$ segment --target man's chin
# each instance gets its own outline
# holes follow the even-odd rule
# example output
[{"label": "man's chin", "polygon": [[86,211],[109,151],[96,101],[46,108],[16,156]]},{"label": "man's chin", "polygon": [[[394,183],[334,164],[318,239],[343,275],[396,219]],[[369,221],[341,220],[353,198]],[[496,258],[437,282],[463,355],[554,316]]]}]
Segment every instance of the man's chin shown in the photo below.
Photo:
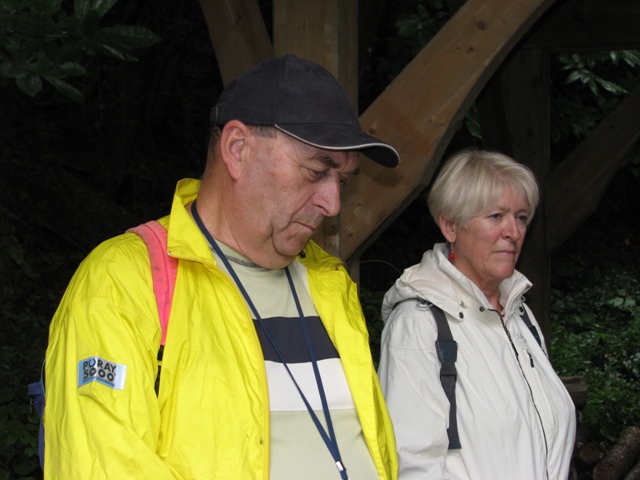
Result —
[{"label": "man's chin", "polygon": [[301,252],[302,252],[308,243],[311,237],[310,236],[303,239],[297,238],[298,239],[293,239],[285,244],[277,247],[276,250],[278,254],[285,258],[289,257],[294,258]]}]

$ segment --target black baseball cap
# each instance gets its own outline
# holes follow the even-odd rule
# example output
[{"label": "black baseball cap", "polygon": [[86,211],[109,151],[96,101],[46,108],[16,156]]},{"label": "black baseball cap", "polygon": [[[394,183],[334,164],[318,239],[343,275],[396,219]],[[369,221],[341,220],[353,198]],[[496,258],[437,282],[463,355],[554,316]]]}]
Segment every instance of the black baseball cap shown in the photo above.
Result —
[{"label": "black baseball cap", "polygon": [[235,79],[224,89],[211,113],[211,123],[221,126],[234,118],[248,125],[271,125],[290,136],[309,145],[328,150],[357,150],[384,167],[395,167],[399,161],[399,153],[394,147],[363,132],[358,119],[345,92],[333,75],[323,67],[311,61],[288,54],[281,57],[268,59]]}]

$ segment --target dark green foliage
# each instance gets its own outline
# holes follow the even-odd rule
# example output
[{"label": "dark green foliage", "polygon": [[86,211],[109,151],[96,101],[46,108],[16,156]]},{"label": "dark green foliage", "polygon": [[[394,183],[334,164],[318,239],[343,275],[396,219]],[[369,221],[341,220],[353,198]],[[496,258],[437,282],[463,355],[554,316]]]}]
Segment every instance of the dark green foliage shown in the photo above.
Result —
[{"label": "dark green foliage", "polygon": [[[591,439],[615,442],[623,427],[640,424],[640,312],[639,298],[640,286],[636,275],[616,266],[606,268],[607,272],[598,275],[598,280],[575,292],[554,292],[552,324],[552,357],[554,365],[561,375],[583,374],[589,387],[589,397],[583,420],[583,432]],[[581,273],[574,270],[572,275]]]},{"label": "dark green foliage", "polygon": [[[551,134],[556,162],[563,159],[568,150],[574,146],[576,141],[582,141],[598,125],[600,121],[613,111],[623,98],[639,84],[640,51],[635,50],[566,54],[552,55]],[[627,161],[635,163],[636,167],[631,172],[637,176],[638,155],[640,155],[640,148],[636,147],[629,155]]]},{"label": "dark green foliage", "polygon": [[78,103],[84,102],[83,93],[65,79],[85,75],[87,71],[84,65],[85,57],[102,53],[119,60],[136,61],[135,49],[148,47],[160,41],[160,37],[145,27],[130,25],[118,25],[104,28],[99,24],[118,0],[75,0],[73,12],[66,12],[62,0],[40,0],[36,1],[14,0],[4,0],[0,5],[0,64],[0,78],[13,79],[20,90],[33,98],[43,89],[43,79],[63,95]]},{"label": "dark green foliage", "polygon": [[397,15],[395,22],[397,29],[397,34],[387,38],[385,55],[379,58],[378,72],[386,77],[387,81],[391,82],[402,70],[406,65],[436,34],[449,18],[449,14],[442,0],[428,0],[419,2],[411,1],[405,3],[404,7],[393,1],[392,14]]},{"label": "dark green foliage", "polygon": [[617,175],[597,212],[569,240],[561,251],[552,257],[552,341],[551,356],[554,366],[561,375],[584,375],[589,388],[589,396],[583,419],[583,432],[590,440],[614,442],[625,426],[640,425],[640,278],[640,224],[636,221],[640,208],[640,192],[638,181],[623,170]]},{"label": "dark green foliage", "polygon": [[[2,337],[8,341],[0,343],[0,479],[19,478],[36,478],[40,477],[37,455],[37,440],[38,418],[36,413],[30,409],[25,393],[27,379],[37,379],[39,375],[38,369],[45,347],[45,337],[40,332],[46,331],[49,320],[41,314],[49,307],[51,292],[38,271],[38,260],[43,260],[39,253],[30,254],[19,240],[16,224],[18,220],[17,215],[0,205],[0,249],[8,254],[0,257],[0,296],[2,300]],[[59,265],[59,260],[50,259]]]}]

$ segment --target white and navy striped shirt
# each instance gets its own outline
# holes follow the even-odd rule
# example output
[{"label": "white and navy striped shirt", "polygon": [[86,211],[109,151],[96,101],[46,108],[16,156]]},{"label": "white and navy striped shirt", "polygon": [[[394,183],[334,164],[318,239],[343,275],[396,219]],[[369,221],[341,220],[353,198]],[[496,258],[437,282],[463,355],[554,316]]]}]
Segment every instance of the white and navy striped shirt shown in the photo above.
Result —
[{"label": "white and navy striped shirt", "polygon": [[[340,479],[333,459],[311,418],[294,384],[259,323],[253,318],[264,355],[269,393],[270,417],[270,478],[281,480],[292,479]],[[259,267],[224,244],[219,244],[250,297],[277,348],[325,429],[326,424],[307,344],[285,270],[270,270]],[[343,462],[351,479],[372,479],[379,478],[364,439],[361,427],[339,355],[328,335],[297,269],[293,265],[289,268],[309,331]],[[223,263],[214,252],[219,266],[226,271]]]}]

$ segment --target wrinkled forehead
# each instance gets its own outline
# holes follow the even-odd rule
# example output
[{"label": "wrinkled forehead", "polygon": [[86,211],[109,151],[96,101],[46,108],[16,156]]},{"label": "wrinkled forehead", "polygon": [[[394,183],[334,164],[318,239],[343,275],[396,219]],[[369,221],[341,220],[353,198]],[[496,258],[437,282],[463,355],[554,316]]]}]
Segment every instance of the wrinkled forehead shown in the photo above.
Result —
[{"label": "wrinkled forehead", "polygon": [[284,142],[294,149],[299,158],[314,162],[322,163],[324,166],[351,173],[357,171],[359,167],[359,152],[354,150],[331,150],[319,147],[306,143],[283,132],[277,130],[277,137],[280,141]]}]

